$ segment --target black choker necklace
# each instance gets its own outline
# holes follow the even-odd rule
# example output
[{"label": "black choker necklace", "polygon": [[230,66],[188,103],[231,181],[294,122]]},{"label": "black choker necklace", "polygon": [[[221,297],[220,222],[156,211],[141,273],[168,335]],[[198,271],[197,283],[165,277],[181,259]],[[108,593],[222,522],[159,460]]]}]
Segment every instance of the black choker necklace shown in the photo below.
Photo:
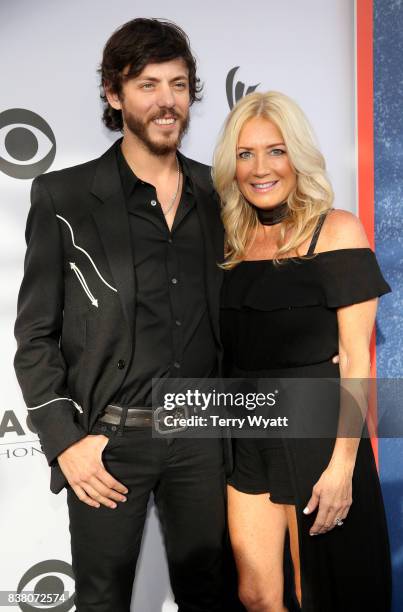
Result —
[{"label": "black choker necklace", "polygon": [[269,226],[274,225],[280,223],[284,220],[289,216],[289,210],[287,202],[284,202],[274,207],[269,209],[265,209],[254,207],[257,213],[258,218],[261,224]]}]

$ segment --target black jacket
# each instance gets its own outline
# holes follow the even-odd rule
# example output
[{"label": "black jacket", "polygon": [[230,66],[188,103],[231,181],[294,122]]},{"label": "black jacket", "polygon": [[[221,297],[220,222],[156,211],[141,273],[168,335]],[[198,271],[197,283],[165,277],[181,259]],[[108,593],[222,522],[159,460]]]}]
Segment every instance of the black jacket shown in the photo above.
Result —
[{"label": "black jacket", "polygon": [[[51,490],[57,493],[67,484],[57,462],[57,456],[70,445],[88,434],[100,413],[111,400],[123,382],[133,353],[136,293],[128,216],[116,160],[118,141],[98,159],[70,168],[37,177],[32,183],[31,205],[26,228],[27,247],[23,279],[19,294],[15,334],[18,346],[14,362],[17,376],[32,423],[38,433],[43,450],[52,469]],[[220,218],[218,201],[212,185],[209,167],[180,155],[181,162],[186,165],[191,177],[205,243],[207,299],[220,362],[221,348],[219,333],[219,297],[222,274],[216,263],[223,260],[223,229]]]}]

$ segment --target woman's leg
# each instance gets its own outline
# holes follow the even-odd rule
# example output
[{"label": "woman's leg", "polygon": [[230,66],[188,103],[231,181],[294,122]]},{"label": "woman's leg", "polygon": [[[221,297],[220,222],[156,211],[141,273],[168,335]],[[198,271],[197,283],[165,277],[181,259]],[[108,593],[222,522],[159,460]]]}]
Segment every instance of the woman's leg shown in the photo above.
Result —
[{"label": "woman's leg", "polygon": [[239,597],[249,612],[286,612],[283,602],[283,586],[284,582],[283,565],[284,540],[288,524],[285,506],[271,502],[267,493],[263,494],[250,494],[242,493],[229,485],[228,490],[228,507],[230,536],[239,577]]},{"label": "woman's leg", "polygon": [[293,565],[294,570],[295,592],[300,607],[302,606],[301,601],[302,601],[301,582],[300,561],[298,531],[298,526],[296,514],[296,510],[294,505],[284,505],[283,507],[286,513],[290,540],[290,546]]}]

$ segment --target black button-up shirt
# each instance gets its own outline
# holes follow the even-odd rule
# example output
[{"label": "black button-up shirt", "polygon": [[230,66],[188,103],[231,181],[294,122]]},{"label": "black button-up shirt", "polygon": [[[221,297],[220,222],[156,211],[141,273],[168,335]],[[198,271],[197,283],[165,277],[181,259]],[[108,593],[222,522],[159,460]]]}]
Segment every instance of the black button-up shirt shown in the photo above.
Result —
[{"label": "black button-up shirt", "polygon": [[205,258],[203,238],[197,211],[197,203],[193,194],[191,179],[183,168],[183,189],[171,232],[168,227],[154,186],[138,179],[128,165],[118,146],[117,159],[129,216],[136,286],[136,304],[134,354],[124,383],[112,402],[125,406],[146,407],[152,405],[152,378],[174,377],[179,378],[195,377],[201,378],[215,375],[217,350],[212,329],[207,305],[205,283]]}]

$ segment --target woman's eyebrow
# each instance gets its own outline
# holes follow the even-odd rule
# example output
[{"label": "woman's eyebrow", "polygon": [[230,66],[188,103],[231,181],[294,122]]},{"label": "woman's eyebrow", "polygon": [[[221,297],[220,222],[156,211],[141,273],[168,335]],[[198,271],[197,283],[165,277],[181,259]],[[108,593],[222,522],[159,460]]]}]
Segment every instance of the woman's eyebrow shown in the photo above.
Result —
[{"label": "woman's eyebrow", "polygon": [[[266,148],[271,148],[276,146],[280,146],[280,145],[284,146],[284,142],[277,142],[279,143],[274,143],[266,145]],[[241,145],[238,145],[237,148],[240,149],[252,150],[255,148],[253,147],[249,147]]]}]

